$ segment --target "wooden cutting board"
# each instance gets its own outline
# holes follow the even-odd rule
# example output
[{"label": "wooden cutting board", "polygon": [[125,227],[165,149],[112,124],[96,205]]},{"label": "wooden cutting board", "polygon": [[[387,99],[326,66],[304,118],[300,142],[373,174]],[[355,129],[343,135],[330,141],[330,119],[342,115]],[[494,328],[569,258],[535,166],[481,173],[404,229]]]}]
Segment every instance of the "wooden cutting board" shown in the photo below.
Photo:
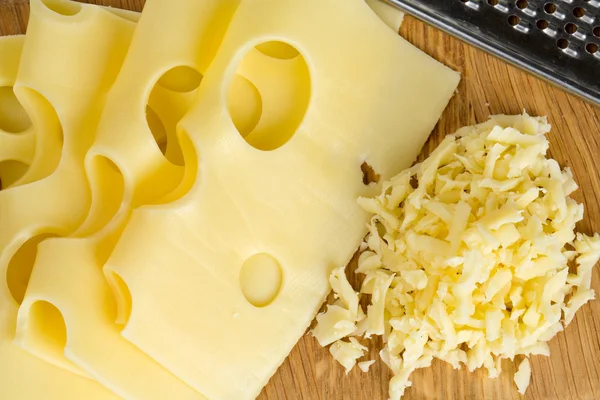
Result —
[{"label": "wooden cutting board", "polygon": [[[600,230],[600,166],[595,162],[600,161],[600,109],[568,94],[499,60],[461,42],[415,19],[407,17],[400,34],[427,53],[461,73],[463,78],[456,95],[450,103],[422,153],[421,158],[427,155],[440,141],[445,134],[452,133],[459,127],[485,121],[490,114],[500,113],[513,114],[520,113],[525,109],[530,115],[547,115],[553,127],[550,135],[550,155],[562,165],[570,167],[581,188],[573,197],[585,204],[585,218],[578,226],[580,231],[590,234]],[[583,307],[569,327],[550,342],[551,357],[532,356],[532,382],[524,398],[534,400],[589,400],[600,399],[600,300],[596,300]],[[343,368],[332,360],[327,349],[322,349],[311,336],[306,335],[301,340],[261,394],[260,400],[387,400],[387,383],[390,377],[387,367],[378,362],[365,374],[356,368],[346,377]],[[467,399],[503,400],[520,398],[511,379],[515,369],[512,362],[504,361],[502,375],[494,380],[488,379],[483,371],[469,373],[464,369],[456,371],[442,362],[435,362],[432,368],[418,371],[412,375],[413,387],[406,392],[405,400],[430,399],[462,400]],[[0,35],[25,33],[29,9],[28,0],[0,0]],[[87,0],[90,2],[141,11],[144,0]],[[593,288],[600,294],[600,271],[595,272],[592,283]],[[370,356],[377,360],[378,343],[373,343]]]}]

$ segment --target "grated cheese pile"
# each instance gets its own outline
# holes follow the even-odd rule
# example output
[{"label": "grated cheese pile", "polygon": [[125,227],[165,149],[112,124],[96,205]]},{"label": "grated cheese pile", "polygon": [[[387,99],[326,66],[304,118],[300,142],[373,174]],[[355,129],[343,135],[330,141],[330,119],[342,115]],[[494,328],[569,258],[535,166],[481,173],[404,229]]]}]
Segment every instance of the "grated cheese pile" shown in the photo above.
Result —
[{"label": "grated cheese pile", "polygon": [[[485,366],[491,378],[499,376],[501,359],[538,354],[549,356],[548,341],[570,323],[576,311],[595,296],[591,286],[592,269],[600,257],[600,235],[574,234],[575,224],[583,218],[583,206],[568,196],[578,188],[568,167],[562,171],[556,161],[545,156],[549,145],[545,135],[551,129],[546,118],[523,116],[494,116],[486,123],[461,129],[454,135],[449,135],[427,159],[384,183],[382,193],[376,198],[359,198],[359,204],[373,215],[356,271],[366,276],[358,294],[346,279],[343,267],[333,271],[330,281],[337,300],[318,316],[313,334],[323,347],[331,344],[331,354],[349,371],[366,350],[353,336],[383,335],[385,345],[379,356],[394,372],[388,392],[392,400],[400,399],[411,383],[409,377],[415,369],[430,366],[435,357],[458,367],[464,363],[470,371]],[[513,378],[520,393],[525,393],[531,374],[529,361],[524,359]],[[365,315],[358,303],[363,295],[372,295]]]}]

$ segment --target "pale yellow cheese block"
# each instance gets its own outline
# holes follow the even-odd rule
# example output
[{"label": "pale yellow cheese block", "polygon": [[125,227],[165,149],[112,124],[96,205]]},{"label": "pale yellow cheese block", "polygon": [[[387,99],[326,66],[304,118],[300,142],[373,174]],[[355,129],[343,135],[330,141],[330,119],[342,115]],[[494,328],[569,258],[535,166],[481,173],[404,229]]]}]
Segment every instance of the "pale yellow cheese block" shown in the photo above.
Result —
[{"label": "pale yellow cheese block", "polygon": [[[328,292],[328,276],[332,268],[346,264],[365,233],[366,214],[359,209],[355,199],[377,189],[363,185],[361,165],[365,160],[385,179],[411,164],[454,91],[459,79],[458,75],[422,53],[383,25],[362,0],[332,1],[241,2],[215,58],[204,77],[193,110],[184,118],[178,131],[186,165],[184,178],[171,203],[136,209],[105,269],[120,306],[119,318],[126,322],[122,335],[210,399],[240,399],[254,398],[305,330]],[[289,100],[292,126],[284,124],[252,141],[253,146],[274,150],[265,152],[249,145],[236,130],[226,106],[229,86],[248,52],[258,44],[280,39],[293,45],[305,59],[308,79],[301,68],[295,73],[304,103]],[[290,54],[280,48],[274,55]]]},{"label": "pale yellow cheese block", "polygon": [[[63,400],[74,399],[104,400],[117,399],[110,392],[95,382],[49,364],[27,353],[13,343],[18,305],[9,289],[9,285],[16,292],[22,293],[23,287],[19,287],[22,283],[8,275],[5,264],[2,269],[2,276],[8,278],[0,287],[0,398],[10,400],[21,400],[41,399],[48,400]],[[0,37],[0,86],[10,88],[14,86],[17,74],[17,70],[24,40],[24,36]],[[14,159],[18,147],[8,143],[2,143],[8,154],[9,158]],[[10,221],[4,212],[5,208],[0,208],[0,226],[4,227]],[[6,114],[7,108],[0,108],[0,121],[5,121],[12,116]],[[40,120],[34,118],[34,127],[40,128],[38,124]],[[1,194],[15,189],[5,187]],[[24,117],[22,127],[29,124]],[[16,181],[12,187],[19,186]],[[33,135],[31,128],[26,129]],[[14,99],[9,100],[14,104]]]}]

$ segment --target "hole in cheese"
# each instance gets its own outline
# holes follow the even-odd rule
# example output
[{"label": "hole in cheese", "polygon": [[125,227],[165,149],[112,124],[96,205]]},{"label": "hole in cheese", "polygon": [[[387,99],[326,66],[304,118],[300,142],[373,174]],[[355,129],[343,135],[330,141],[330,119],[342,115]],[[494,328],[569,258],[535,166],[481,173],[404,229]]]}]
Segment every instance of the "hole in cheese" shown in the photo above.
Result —
[{"label": "hole in cheese", "polygon": [[256,87],[248,79],[236,74],[234,77],[230,87],[228,99],[228,105],[232,120],[235,126],[241,135],[245,137],[252,132],[259,122],[262,112],[262,101],[261,96]]},{"label": "hole in cheese", "polygon": [[38,244],[45,239],[57,236],[50,234],[42,234],[29,239],[15,252],[8,265],[6,279],[7,285],[12,297],[18,304],[22,303],[29,281],[31,274],[37,255]]},{"label": "hole in cheese", "polygon": [[246,259],[241,268],[240,273],[240,288],[245,298],[253,305],[257,307],[264,307],[270,304],[276,297],[280,290],[282,283],[282,270],[278,261],[271,256],[265,253],[258,253]]},{"label": "hole in cheese", "polygon": [[298,50],[286,43],[279,41],[269,41],[256,46],[256,49],[265,55],[275,58],[282,59],[292,59],[298,56],[299,54]]},{"label": "hole in cheese", "polygon": [[19,161],[10,160],[0,162],[0,181],[2,182],[2,186],[0,186],[0,190],[2,188],[6,189],[15,184],[20,178],[24,176],[30,166],[26,164]]},{"label": "hole in cheese", "polygon": [[169,90],[182,93],[190,92],[198,88],[202,79],[202,75],[193,68],[186,66],[180,66],[172,68],[168,71],[159,79],[158,84]]},{"label": "hole in cheese", "polygon": [[10,133],[19,133],[24,131],[31,126],[31,122],[25,110],[15,95],[12,87],[6,86],[0,88],[0,130]]},{"label": "hole in cheese", "polygon": [[[257,149],[267,151],[277,149],[289,141],[294,135],[304,118],[309,102],[311,90],[311,81],[308,66],[303,56],[299,53],[292,58],[292,53],[297,53],[296,49],[283,42],[266,42],[257,46],[245,55],[238,66],[235,73],[249,82],[245,83],[238,78],[233,78],[228,91],[229,111],[233,121],[241,135],[247,143]],[[248,108],[241,109],[241,100],[234,97],[243,96],[251,98],[258,108],[258,96],[260,96],[261,113],[256,125],[251,131],[247,132],[258,115],[258,110],[253,111]],[[255,88],[258,93],[254,93],[249,83]]]},{"label": "hole in cheese", "polygon": [[372,183],[378,183],[380,179],[380,175],[375,172],[371,166],[366,162],[367,161],[363,162],[361,166],[361,170],[363,174],[363,182],[366,186]]},{"label": "hole in cheese", "polygon": [[189,110],[197,92],[202,76],[190,67],[180,66],[166,72],[152,89],[146,105],[146,121],[159,148],[168,161],[179,166],[184,166],[184,161],[182,152],[177,135],[177,125],[181,119]]},{"label": "hole in cheese", "polygon": [[131,314],[132,304],[132,297],[128,286],[120,275],[112,271],[106,270],[106,278],[114,296],[116,304],[116,318],[115,322],[120,325],[126,325]]},{"label": "hole in cheese", "polygon": [[75,2],[66,1],[60,0],[42,0],[42,4],[44,4],[49,10],[53,11],[58,14],[66,16],[73,16],[77,14],[81,11],[81,5]]},{"label": "hole in cheese", "polygon": [[66,358],[64,354],[65,348],[67,344],[67,330],[64,318],[61,312],[55,305],[43,300],[39,300],[32,303],[26,313],[19,315],[17,323],[18,327],[18,333],[15,339],[16,344],[37,357],[49,363],[79,375],[86,376],[84,372],[71,361]]},{"label": "hole in cheese", "polygon": [[[61,159],[64,142],[63,131],[62,125],[57,113],[52,104],[41,94],[35,90],[27,87],[22,86],[15,90],[18,94],[24,108],[31,119],[34,130],[34,153],[28,170],[20,177],[18,181],[13,183],[13,186],[34,182],[49,176],[55,171]],[[9,186],[6,181],[3,183],[5,188]]]},{"label": "hole in cheese", "polygon": [[147,123],[160,151],[165,155],[167,147],[167,132],[165,127],[159,116],[157,114],[150,106],[146,106],[146,119]]},{"label": "hole in cheese", "polygon": [[190,191],[197,179],[198,167],[198,155],[189,135],[185,130],[181,129],[178,133],[177,137],[181,150],[183,163],[185,166],[183,177],[179,185],[165,196],[159,199],[150,201],[149,204],[155,205],[162,204],[168,204],[180,199]]}]

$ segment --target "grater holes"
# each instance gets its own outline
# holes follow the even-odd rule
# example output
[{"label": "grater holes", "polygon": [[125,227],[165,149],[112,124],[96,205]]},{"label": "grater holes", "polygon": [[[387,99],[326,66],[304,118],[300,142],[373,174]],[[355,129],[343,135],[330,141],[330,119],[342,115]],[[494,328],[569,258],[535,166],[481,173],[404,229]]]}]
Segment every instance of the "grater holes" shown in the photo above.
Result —
[{"label": "grater holes", "polygon": [[536,26],[541,30],[544,30],[548,28],[549,27],[549,23],[548,21],[544,19],[541,19],[536,22]]},{"label": "grater holes", "polygon": [[522,10],[527,8],[528,6],[528,1],[526,0],[518,0],[516,3],[517,8],[521,9]]},{"label": "grater holes", "polygon": [[507,22],[516,30],[522,33],[528,33],[531,25],[525,20],[523,20],[518,16],[513,14],[508,17]]},{"label": "grater holes", "polygon": [[564,50],[568,48],[569,46],[569,41],[566,39],[562,38],[557,40],[557,47],[562,50]]},{"label": "grater holes", "polygon": [[553,14],[556,12],[557,8],[557,6],[553,3],[546,3],[544,6],[544,11],[548,14]]},{"label": "grater holes", "polygon": [[599,47],[597,44],[593,43],[590,42],[589,44],[588,42],[585,48],[587,52],[593,55],[594,55],[598,52],[599,48]]},{"label": "grater holes", "polygon": [[583,18],[585,15],[585,10],[581,7],[575,7],[573,10],[573,15],[578,18]]},{"label": "grater holes", "polygon": [[596,26],[595,28],[594,26],[593,32],[594,36],[599,37],[600,37],[600,26]]},{"label": "grater holes", "polygon": [[512,1],[510,3],[506,0],[487,0],[487,4],[491,6],[497,10],[498,11],[504,13],[508,13],[513,5]]},{"label": "grater holes", "polygon": [[578,28],[576,24],[572,23],[567,23],[564,28],[565,32],[569,34],[573,34],[577,32]]}]

